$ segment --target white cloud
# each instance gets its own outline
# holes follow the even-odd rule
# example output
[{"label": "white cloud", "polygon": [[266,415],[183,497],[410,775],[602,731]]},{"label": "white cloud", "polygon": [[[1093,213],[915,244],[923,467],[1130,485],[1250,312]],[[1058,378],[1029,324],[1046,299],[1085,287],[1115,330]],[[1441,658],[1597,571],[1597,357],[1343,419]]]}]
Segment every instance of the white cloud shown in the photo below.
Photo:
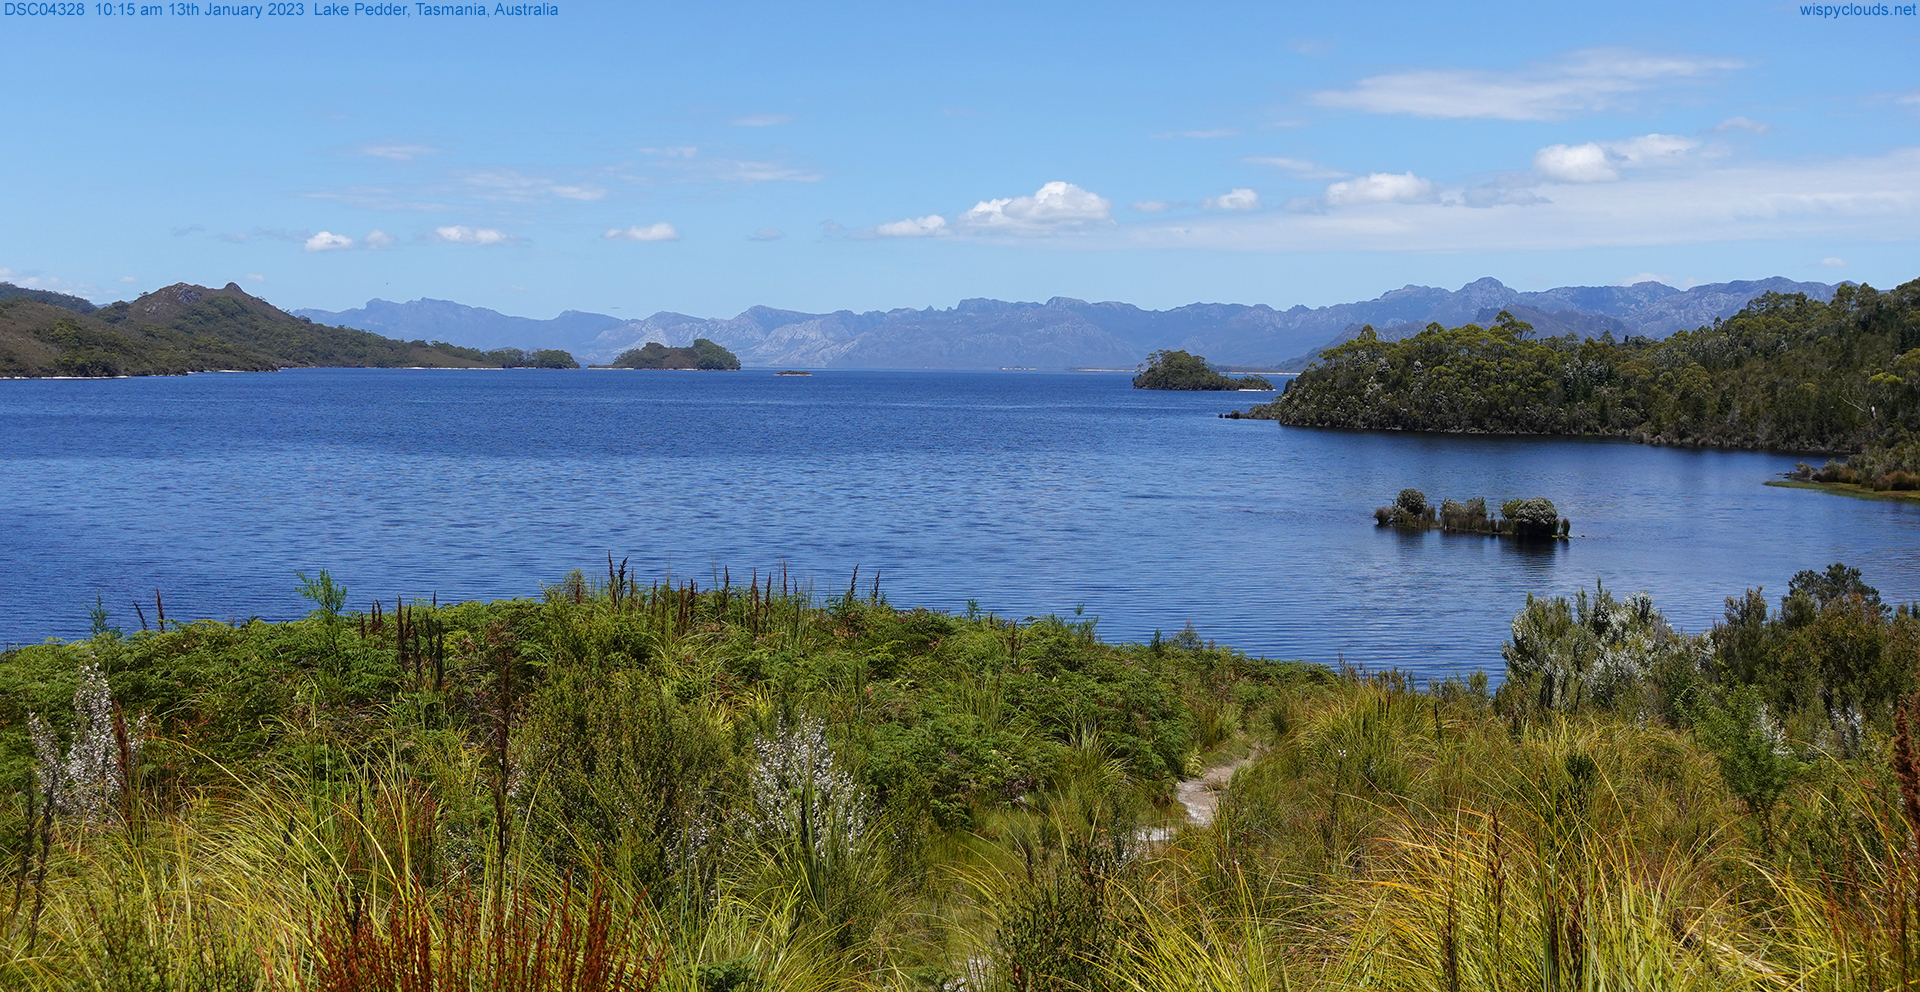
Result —
[{"label": "white cloud", "polygon": [[548,196],[583,201],[594,201],[603,198],[607,191],[602,187],[591,184],[561,184],[543,177],[529,176],[512,169],[497,169],[465,174],[463,181],[475,198],[483,201],[538,202]]},{"label": "white cloud", "polygon": [[696,157],[698,153],[698,146],[671,146],[657,148],[651,147],[639,149],[641,153],[656,157],[671,158],[683,158],[690,159]]},{"label": "white cloud", "polygon": [[1615,284],[1624,287],[1629,287],[1644,282],[1655,282],[1672,286],[1673,282],[1670,276],[1651,272],[1643,272],[1626,277]]},{"label": "white cloud", "polygon": [[750,127],[764,127],[781,125],[789,123],[794,119],[788,114],[754,114],[733,119],[730,123],[735,126]]},{"label": "white cloud", "polygon": [[138,281],[136,277],[130,275],[117,278],[117,282],[124,284],[132,284]]},{"label": "white cloud", "polygon": [[248,281],[256,283],[261,283],[265,281],[265,276],[257,273],[248,273],[244,276]]},{"label": "white cloud", "polygon": [[636,225],[624,229],[616,228],[607,230],[603,235],[604,239],[625,240],[640,242],[652,242],[675,241],[682,239],[680,233],[671,223],[661,221],[643,227]]},{"label": "white cloud", "polygon": [[[1349,185],[1339,209],[1290,213],[1218,214],[1132,225],[1116,233],[1114,243],[1159,248],[1184,246],[1257,251],[1534,251],[1814,239],[1874,241],[1913,245],[1920,223],[1920,146],[1872,156],[1788,162],[1767,161],[1738,164],[1691,156],[1678,168],[1625,173],[1618,182],[1559,184],[1531,204],[1505,203],[1472,210],[1460,195],[1438,191],[1422,201],[1410,176],[1395,176],[1412,196],[1384,197],[1392,184]],[[1357,199],[1362,192],[1377,195],[1371,203]]]},{"label": "white cloud", "polygon": [[1607,143],[1604,147],[1628,166],[1633,167],[1674,160],[1700,146],[1699,140],[1680,136],[1654,133],[1646,135]]},{"label": "white cloud", "polygon": [[958,218],[960,226],[974,230],[1036,235],[1076,229],[1111,222],[1111,202],[1105,198],[1070,183],[1055,181],[1046,183],[1033,195],[980,201]]},{"label": "white cloud", "polygon": [[1202,208],[1232,211],[1244,211],[1257,209],[1261,205],[1258,193],[1250,188],[1233,188],[1227,193],[1220,196],[1207,198],[1202,201]]},{"label": "white cloud", "polygon": [[1313,95],[1314,102],[1326,107],[1434,118],[1486,118],[1506,120],[1553,120],[1620,107],[1629,94],[1741,67],[1738,61],[1700,57],[1666,57],[1619,50],[1585,50],[1568,53],[1559,59],[1508,71],[1465,69],[1408,70],[1361,79],[1352,89],[1322,91]]},{"label": "white cloud", "polygon": [[1754,121],[1743,116],[1735,116],[1722,121],[1712,129],[1716,134],[1736,130],[1745,131],[1756,134],[1766,134],[1772,130],[1772,126],[1767,123]]},{"label": "white cloud", "polygon": [[936,214],[915,218],[910,218],[878,225],[874,228],[874,235],[880,237],[910,238],[943,236],[952,233],[945,218]]},{"label": "white cloud", "polygon": [[1621,178],[1621,169],[1676,161],[1701,145],[1697,139],[1656,133],[1614,142],[1548,146],[1536,153],[1533,164],[1536,171],[1551,180],[1570,183],[1612,182]]},{"label": "white cloud", "polygon": [[1248,163],[1271,166],[1293,173],[1297,177],[1303,179],[1333,179],[1344,178],[1347,174],[1338,170],[1326,168],[1308,160],[1287,157],[1271,156],[1269,157],[1249,157],[1243,160]]},{"label": "white cloud", "polygon": [[768,227],[759,229],[754,234],[749,236],[749,240],[762,241],[770,241],[779,240],[785,237],[783,230]]},{"label": "white cloud", "polygon": [[360,149],[362,154],[398,161],[410,161],[415,158],[436,153],[438,149],[429,146],[414,144],[389,143],[364,146]]},{"label": "white cloud", "polygon": [[1161,200],[1144,200],[1132,202],[1131,206],[1134,210],[1147,213],[1161,213],[1172,209],[1175,205],[1169,201]]},{"label": "white cloud", "polygon": [[1558,181],[1580,183],[1611,181],[1619,179],[1619,172],[1608,159],[1607,151],[1597,143],[1590,142],[1578,145],[1555,145],[1540,149],[1534,157],[1534,168],[1548,178]]},{"label": "white cloud", "polygon": [[394,237],[379,229],[374,229],[364,237],[363,243],[366,247],[375,249],[387,247],[392,245],[397,241]]},{"label": "white cloud", "polygon": [[354,245],[353,239],[342,235],[338,235],[323,230],[308,238],[304,243],[304,250],[310,252],[316,252],[347,249]]},{"label": "white cloud", "polygon": [[472,228],[461,225],[436,226],[434,234],[436,240],[446,243],[486,246],[503,244],[513,239],[501,231],[490,228]]},{"label": "white cloud", "polygon": [[1828,257],[1822,259],[1818,264],[1823,267],[1832,268],[1844,268],[1847,264],[1844,259],[1836,257]]},{"label": "white cloud", "polygon": [[1332,207],[1386,202],[1417,203],[1434,200],[1434,183],[1408,172],[1403,174],[1373,173],[1363,177],[1331,184],[1326,189],[1324,195],[1325,202]]},{"label": "white cloud", "polygon": [[1901,105],[1915,105],[1920,104],[1920,92],[1903,95],[1897,98],[1895,102]]}]

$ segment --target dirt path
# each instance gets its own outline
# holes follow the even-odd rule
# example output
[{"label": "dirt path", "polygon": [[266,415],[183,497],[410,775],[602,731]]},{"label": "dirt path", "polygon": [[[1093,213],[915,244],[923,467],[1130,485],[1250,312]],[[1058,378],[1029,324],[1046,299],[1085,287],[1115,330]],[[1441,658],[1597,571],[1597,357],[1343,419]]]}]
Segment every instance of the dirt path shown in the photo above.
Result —
[{"label": "dirt path", "polygon": [[[1221,793],[1237,771],[1248,766],[1259,756],[1259,751],[1236,761],[1209,769],[1199,777],[1181,781],[1176,786],[1175,797],[1186,811],[1186,825],[1205,826],[1213,822]],[[1137,839],[1144,845],[1152,846],[1167,843],[1182,825],[1175,823],[1140,828]]]},{"label": "dirt path", "polygon": [[1219,801],[1219,796],[1236,772],[1248,766],[1258,757],[1256,753],[1230,763],[1209,769],[1200,777],[1179,782],[1176,788],[1176,799],[1186,808],[1188,822],[1196,826],[1204,826],[1213,822]]}]

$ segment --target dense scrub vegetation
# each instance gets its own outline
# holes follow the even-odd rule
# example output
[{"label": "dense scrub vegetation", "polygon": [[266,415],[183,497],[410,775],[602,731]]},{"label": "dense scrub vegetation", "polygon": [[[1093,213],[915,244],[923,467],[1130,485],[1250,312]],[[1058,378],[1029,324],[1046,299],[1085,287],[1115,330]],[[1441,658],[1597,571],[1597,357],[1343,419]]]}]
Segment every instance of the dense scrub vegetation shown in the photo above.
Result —
[{"label": "dense scrub vegetation", "polygon": [[1530,336],[1531,327],[1503,312],[1493,327],[1432,325],[1413,337],[1390,343],[1369,332],[1326,352],[1275,401],[1249,410],[1248,415],[1294,425],[1526,434],[1602,435],[1654,442],[1852,453],[1870,444],[1894,444],[1920,430],[1920,286],[1919,279],[1884,294],[1866,286],[1842,286],[1828,304],[1796,294],[1767,294],[1730,319],[1660,340]]},{"label": "dense scrub vegetation", "polygon": [[1376,508],[1374,515],[1377,525],[1416,530],[1439,529],[1443,532],[1511,537],[1525,539],[1566,538],[1571,530],[1570,520],[1559,517],[1555,503],[1543,497],[1509,500],[1502,504],[1500,518],[1489,515],[1484,497],[1474,497],[1463,503],[1448,498],[1434,506],[1420,489],[1406,488],[1399,493],[1392,504]]},{"label": "dense scrub vegetation", "polygon": [[1168,390],[1214,391],[1246,389],[1268,390],[1274,387],[1263,376],[1251,375],[1237,379],[1221,374],[1209,366],[1204,358],[1181,350],[1161,350],[1153,353],[1133,381],[1134,388]]},{"label": "dense scrub vegetation", "polygon": [[231,284],[220,290],[178,284],[138,298],[83,311],[56,300],[43,302],[29,292],[0,297],[0,376],[85,376],[162,375],[217,370],[261,371],[289,367],[577,367],[570,355],[557,351],[523,352],[513,348],[489,352],[437,342],[395,340],[361,330],[322,326],[287,314]]},{"label": "dense scrub vegetation", "polygon": [[687,347],[671,348],[656,342],[647,342],[643,347],[622,352],[611,365],[617,368],[689,370],[738,370],[741,366],[736,354],[708,339],[700,338]]},{"label": "dense scrub vegetation", "polygon": [[1802,462],[1790,476],[1799,481],[1851,486],[1875,492],[1920,492],[1920,436],[1908,436],[1898,441],[1871,443],[1858,453],[1841,460],[1830,460],[1818,470]]},{"label": "dense scrub vegetation", "polygon": [[[15,787],[0,817],[0,901],[6,902],[0,985],[29,989],[596,990],[950,989],[1067,990],[1387,989],[1888,989],[1920,977],[1914,944],[1920,794],[1905,710],[1920,652],[1920,616],[1885,606],[1858,573],[1841,566],[1798,575],[1775,613],[1759,590],[1729,600],[1726,621],[1700,637],[1674,632],[1644,596],[1530,601],[1515,620],[1497,693],[1483,675],[1417,689],[1406,677],[1256,660],[1184,633],[1142,645],[1103,644],[1090,620],[895,610],[874,588],[818,600],[781,582],[640,587],[615,567],[604,582],[573,575],[537,600],[346,610],[347,594],[324,573],[303,587],[318,609],[295,623],[190,623],[125,635],[98,609],[90,640],[19,648],[0,659],[0,771]],[[1240,758],[1213,823],[1155,837],[1175,777]]]}]

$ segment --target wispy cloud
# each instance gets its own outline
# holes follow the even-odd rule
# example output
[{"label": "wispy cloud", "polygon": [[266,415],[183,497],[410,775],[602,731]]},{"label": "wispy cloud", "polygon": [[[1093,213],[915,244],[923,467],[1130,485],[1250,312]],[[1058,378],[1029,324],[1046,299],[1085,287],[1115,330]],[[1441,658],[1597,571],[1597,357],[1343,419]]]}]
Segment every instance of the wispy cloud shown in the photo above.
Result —
[{"label": "wispy cloud", "polygon": [[1132,202],[1131,207],[1137,211],[1147,213],[1163,213],[1175,208],[1174,202],[1163,200],[1145,200]]},{"label": "wispy cloud", "polygon": [[749,236],[749,240],[758,241],[773,241],[783,239],[785,234],[782,230],[774,228],[761,228]]},{"label": "wispy cloud", "polygon": [[1723,120],[1711,130],[1717,133],[1723,133],[1737,130],[1757,134],[1766,134],[1772,130],[1771,124],[1755,121],[1743,116],[1734,116]]},{"label": "wispy cloud", "polygon": [[603,239],[642,242],[653,242],[676,241],[681,239],[681,233],[670,223],[662,221],[643,226],[635,225],[623,229],[615,228],[607,230],[603,235]]},{"label": "wispy cloud", "polygon": [[138,282],[137,278],[131,275],[127,275],[118,278],[116,281],[122,284],[133,284]]},{"label": "wispy cloud", "polygon": [[873,229],[872,236],[886,238],[920,238],[946,236],[953,232],[944,217],[936,214],[924,216],[879,224]]},{"label": "wispy cloud", "polygon": [[1321,210],[1202,216],[1138,224],[1114,233],[1113,243],[1155,247],[1188,246],[1253,250],[1386,250],[1399,251],[1548,250],[1690,244],[1814,237],[1912,242],[1920,213],[1920,148],[1905,148],[1874,156],[1814,161],[1734,163],[1696,156],[1673,168],[1623,173],[1618,181],[1504,187],[1499,191],[1506,202],[1474,203],[1467,189],[1449,188],[1412,174],[1378,173],[1328,187]]},{"label": "wispy cloud", "polygon": [[364,155],[398,161],[409,161],[438,152],[438,149],[426,145],[403,143],[378,143],[363,146],[358,150]]},{"label": "wispy cloud", "polygon": [[1345,178],[1348,173],[1319,165],[1309,160],[1290,157],[1274,156],[1256,156],[1243,159],[1247,163],[1268,166],[1284,170],[1301,179],[1332,179]]},{"label": "wispy cloud", "polygon": [[528,175],[513,169],[494,169],[463,174],[462,180],[473,197],[481,200],[523,203],[536,202],[551,197],[570,200],[593,201],[603,198],[607,191],[598,185],[561,183],[544,177]]},{"label": "wispy cloud", "polygon": [[1261,205],[1258,193],[1250,188],[1239,187],[1220,196],[1207,198],[1201,202],[1204,209],[1234,211],[1245,211],[1258,209]]},{"label": "wispy cloud", "polygon": [[377,228],[367,234],[363,241],[366,247],[376,249],[388,247],[396,243],[396,238]]},{"label": "wispy cloud", "polygon": [[1159,132],[1149,135],[1155,139],[1187,139],[1204,140],[1224,138],[1238,136],[1241,132],[1237,129],[1227,128],[1217,129],[1181,130]]},{"label": "wispy cloud", "polygon": [[90,283],[65,280],[58,277],[40,275],[37,270],[18,272],[9,268],[0,267],[0,282],[7,282],[22,288],[49,290],[89,298],[97,295],[96,288]]},{"label": "wispy cloud", "polygon": [[436,226],[432,239],[444,243],[483,246],[494,246],[508,243],[514,239],[500,230],[492,228],[474,228],[462,225]]},{"label": "wispy cloud", "polygon": [[1737,60],[1705,57],[1659,56],[1624,50],[1589,49],[1508,71],[1472,69],[1418,69],[1383,74],[1362,79],[1350,89],[1316,92],[1312,101],[1325,107],[1443,119],[1480,118],[1522,121],[1556,120],[1618,108],[1633,94],[1742,67]]},{"label": "wispy cloud", "polygon": [[664,182],[679,183],[723,183],[749,185],[773,182],[816,182],[825,178],[823,173],[810,168],[777,161],[703,155],[697,146],[687,145],[640,149],[646,160],[617,170],[626,181],[644,184]]},{"label": "wispy cloud", "polygon": [[1818,263],[1821,267],[1832,268],[1844,268],[1847,264],[1845,260],[1837,257],[1825,257]]},{"label": "wispy cloud", "polygon": [[400,189],[384,186],[361,185],[337,189],[312,191],[300,194],[309,198],[323,200],[359,209],[382,211],[440,211],[449,208],[452,197],[446,195],[453,191],[444,186],[418,189]]},{"label": "wispy cloud", "polygon": [[766,114],[752,114],[736,118],[728,122],[734,126],[747,127],[765,127],[783,125],[789,123],[793,120],[792,115],[781,113],[770,113]]}]

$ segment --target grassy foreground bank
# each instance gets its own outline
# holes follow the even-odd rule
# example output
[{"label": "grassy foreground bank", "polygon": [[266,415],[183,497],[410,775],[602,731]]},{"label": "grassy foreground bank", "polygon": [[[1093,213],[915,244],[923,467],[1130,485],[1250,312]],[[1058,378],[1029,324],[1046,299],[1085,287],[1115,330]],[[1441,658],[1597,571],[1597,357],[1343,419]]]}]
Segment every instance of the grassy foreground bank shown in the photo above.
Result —
[{"label": "grassy foreground bank", "polygon": [[[1885,605],[1857,572],[1838,566],[1798,576],[1776,610],[1758,591],[1729,599],[1726,621],[1699,638],[1674,633],[1646,598],[1594,594],[1528,604],[1514,621],[1498,693],[1482,677],[1417,687],[1407,678],[1248,658],[1189,632],[1139,645],[1101,643],[1090,620],[898,611],[873,586],[823,598],[779,580],[701,589],[571,577],[535,600],[346,610],[347,594],[324,576],[305,585],[318,609],[295,623],[189,624],[128,634],[23,648],[0,656],[0,772],[13,787],[0,821],[0,987],[36,989],[1096,989],[1891,989],[1920,981],[1919,783],[1904,715],[1920,650],[1920,617]],[[1245,756],[1212,824],[1148,844],[1149,827],[1175,817],[1174,779]]]}]

